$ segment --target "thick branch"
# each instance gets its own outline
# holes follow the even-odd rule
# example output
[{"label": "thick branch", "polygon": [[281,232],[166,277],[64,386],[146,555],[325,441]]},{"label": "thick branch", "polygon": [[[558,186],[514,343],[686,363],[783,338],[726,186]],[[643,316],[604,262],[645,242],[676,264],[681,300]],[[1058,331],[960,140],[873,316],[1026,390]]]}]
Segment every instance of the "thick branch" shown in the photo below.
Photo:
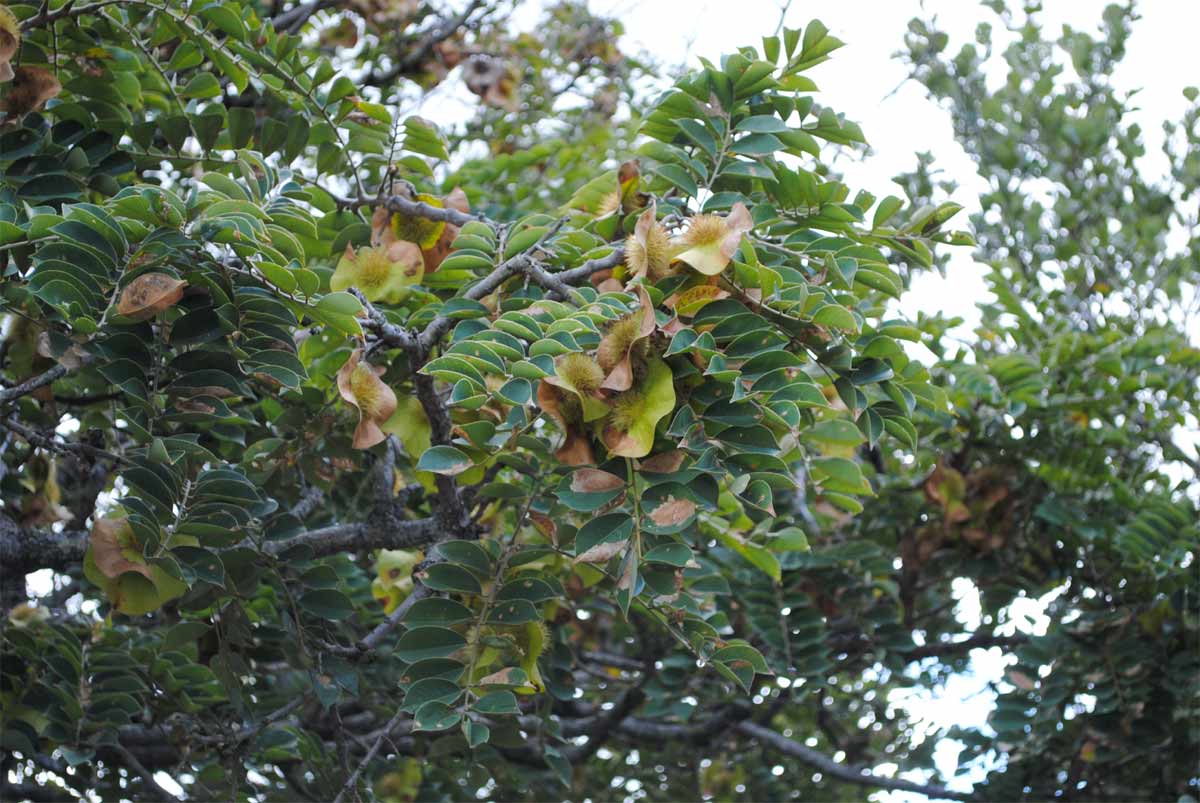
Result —
[{"label": "thick branch", "polygon": [[70,373],[70,369],[60,363],[41,374],[12,387],[0,390],[0,406],[5,405],[44,386],[48,385]]},{"label": "thick branch", "polygon": [[298,30],[314,15],[320,10],[338,5],[339,0],[313,0],[307,3],[300,3],[272,18],[271,22],[277,31],[294,32]]},{"label": "thick branch", "polygon": [[873,774],[867,769],[841,764],[822,754],[750,720],[745,720],[735,726],[739,732],[756,740],[761,744],[797,758],[828,776],[851,783],[891,790],[914,792],[935,799],[974,800],[973,794],[954,791],[941,786],[921,784],[900,779],[887,778]]},{"label": "thick branch", "polygon": [[401,520],[396,517],[396,512],[385,510],[374,514],[365,522],[331,526],[309,531],[293,537],[264,544],[265,551],[273,555],[279,555],[296,548],[307,547],[316,558],[344,551],[366,551],[378,549],[407,549],[424,545],[433,541],[440,530],[436,519]]},{"label": "thick branch", "polygon": [[33,571],[46,568],[61,571],[81,564],[86,550],[88,537],[86,532],[72,531],[55,532],[20,528],[11,518],[0,513],[0,565],[5,576],[22,576]]},{"label": "thick branch", "polygon": [[[411,216],[421,217],[429,220],[449,223],[460,227],[475,221],[482,222],[495,226],[494,222],[475,214],[467,213],[451,207],[439,207],[420,201],[416,201],[400,195],[392,195],[383,200],[383,204],[389,211],[402,213]],[[362,206],[369,206],[378,204],[378,200],[362,199],[351,205]]]},{"label": "thick branch", "polygon": [[586,733],[588,739],[586,743],[580,746],[573,746],[563,751],[564,757],[573,764],[577,764],[590,758],[617,730],[623,721],[644,701],[646,694],[640,686],[625,691],[610,710],[603,712],[596,717]]},{"label": "thick branch", "polygon": [[471,0],[463,10],[456,16],[440,20],[429,28],[427,32],[419,38],[409,52],[397,60],[392,67],[379,73],[373,72],[364,79],[364,83],[375,86],[391,82],[400,75],[409,73],[421,67],[428,58],[436,45],[450,37],[460,28],[466,25],[476,10],[484,6],[484,0]]}]

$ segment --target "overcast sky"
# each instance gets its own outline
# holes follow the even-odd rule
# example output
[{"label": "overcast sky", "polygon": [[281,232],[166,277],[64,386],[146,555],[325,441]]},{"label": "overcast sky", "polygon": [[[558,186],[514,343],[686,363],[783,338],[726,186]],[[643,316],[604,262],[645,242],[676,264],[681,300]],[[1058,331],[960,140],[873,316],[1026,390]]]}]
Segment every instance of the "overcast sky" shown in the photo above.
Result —
[{"label": "overcast sky", "polygon": [[[954,140],[948,115],[925,96],[922,86],[906,81],[905,67],[893,55],[901,48],[909,19],[936,16],[940,28],[950,35],[952,52],[972,40],[979,21],[999,22],[995,14],[972,0],[842,0],[821,3],[793,0],[784,16],[787,27],[801,27],[816,17],[847,45],[810,73],[822,91],[819,98],[861,125],[873,152],[860,163],[838,162],[853,192],[863,187],[880,197],[899,191],[890,178],[915,166],[915,152],[932,151],[939,165],[961,187],[953,198],[967,208],[955,222],[965,227],[967,213],[976,211],[980,185],[970,160]],[[739,45],[756,44],[775,29],[785,0],[591,0],[592,9],[621,18],[628,31],[622,47],[627,51],[645,50],[664,63],[694,65],[700,55],[715,60]],[[1161,121],[1180,118],[1186,106],[1182,88],[1200,82],[1200,53],[1193,40],[1200,27],[1200,3],[1195,0],[1148,0],[1139,6],[1143,18],[1136,23],[1116,80],[1120,90],[1140,89],[1136,118],[1146,135],[1148,169],[1163,172]],[[906,313],[941,311],[966,318],[968,331],[979,318],[974,305],[986,293],[981,271],[965,249],[956,249],[945,281],[933,274],[920,278],[901,306]],[[1095,31],[1107,2],[1100,0],[1045,0],[1041,18],[1048,35],[1057,35],[1064,23],[1079,29]]]}]

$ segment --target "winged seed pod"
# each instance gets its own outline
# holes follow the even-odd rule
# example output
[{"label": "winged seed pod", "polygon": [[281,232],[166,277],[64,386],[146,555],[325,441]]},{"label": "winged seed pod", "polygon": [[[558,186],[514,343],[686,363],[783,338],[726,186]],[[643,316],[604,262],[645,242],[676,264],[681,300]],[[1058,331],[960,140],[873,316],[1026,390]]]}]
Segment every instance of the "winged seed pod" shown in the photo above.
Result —
[{"label": "winged seed pod", "polygon": [[737,202],[726,217],[710,214],[696,215],[691,221],[687,230],[677,240],[678,252],[675,259],[685,263],[700,273],[712,276],[722,272],[739,248],[742,236],[752,228],[753,224],[749,211],[743,203]]},{"label": "winged seed pod", "polygon": [[654,332],[656,321],[653,305],[645,288],[639,284],[637,292],[641,303],[637,311],[613,323],[599,345],[597,352],[597,360],[605,375],[601,388],[614,391],[626,391],[632,386],[634,379],[633,352]]},{"label": "winged seed pod", "polygon": [[11,66],[11,60],[17,53],[20,43],[20,26],[17,19],[6,6],[0,5],[0,83],[13,80],[14,72]]},{"label": "winged seed pod", "polygon": [[665,229],[656,219],[656,204],[652,201],[647,209],[639,218],[634,231],[627,239],[625,249],[625,261],[630,273],[630,278],[647,277],[652,281],[657,281],[671,274],[671,245],[669,237]]},{"label": "winged seed pod", "polygon": [[386,246],[381,245],[361,248],[356,251],[348,244],[330,280],[330,288],[335,291],[348,290],[351,286],[359,289],[368,300],[373,302],[398,303],[407,296],[411,285],[419,283],[424,276],[424,260],[420,249],[412,242],[396,241]]},{"label": "winged seed pod", "polygon": [[47,101],[57,96],[63,87],[58,79],[50,70],[36,66],[21,66],[13,72],[12,82],[4,101],[4,109],[10,117],[19,117],[42,108]]},{"label": "winged seed pod", "polygon": [[359,422],[353,437],[353,448],[366,449],[383,441],[386,436],[380,427],[393,413],[397,406],[397,399],[393,390],[379,378],[387,370],[381,366],[374,366],[362,361],[363,349],[354,350],[337,374],[337,385],[342,398],[356,407],[359,413]]}]

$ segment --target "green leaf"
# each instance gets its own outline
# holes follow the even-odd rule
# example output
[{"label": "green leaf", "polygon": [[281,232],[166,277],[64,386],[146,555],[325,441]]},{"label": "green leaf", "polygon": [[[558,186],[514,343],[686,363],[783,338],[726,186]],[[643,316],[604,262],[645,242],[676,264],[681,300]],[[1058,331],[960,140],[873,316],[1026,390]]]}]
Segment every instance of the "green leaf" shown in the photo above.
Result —
[{"label": "green leaf", "polygon": [[428,449],[421,455],[417,465],[418,470],[431,472],[449,476],[455,476],[472,467],[474,462],[464,453],[455,447],[444,445],[438,445]]},{"label": "green leaf", "polygon": [[306,592],[300,596],[298,602],[299,606],[307,612],[320,618],[332,621],[338,621],[351,617],[354,612],[354,605],[346,595],[334,589],[319,589]]},{"label": "green leaf", "polygon": [[456,652],[466,645],[466,640],[458,633],[447,628],[434,626],[423,626],[409,629],[400,639],[396,646],[395,655],[401,660],[411,663],[425,659],[446,657]]}]

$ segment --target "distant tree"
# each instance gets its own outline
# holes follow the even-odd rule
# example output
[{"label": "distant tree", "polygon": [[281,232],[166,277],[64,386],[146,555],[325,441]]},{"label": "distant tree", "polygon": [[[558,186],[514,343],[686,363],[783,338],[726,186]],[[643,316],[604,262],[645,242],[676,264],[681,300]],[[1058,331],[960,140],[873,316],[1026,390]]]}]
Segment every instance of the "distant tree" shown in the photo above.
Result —
[{"label": "distant tree", "polygon": [[[304,3],[81,1],[0,6],[0,309],[4,313],[0,359],[0,787],[6,799],[166,799],[161,770],[191,799],[340,800],[635,798],[861,799],[869,787],[960,799],[930,767],[935,740],[952,735],[989,771],[980,798],[1173,799],[1196,791],[1197,701],[1195,460],[1174,442],[1196,419],[1198,350],[1181,334],[1195,282],[1196,109],[1173,134],[1172,176],[1157,184],[1138,171],[1139,139],[1110,83],[1133,12],[1110,10],[1101,40],[1071,31],[1052,45],[1033,21],[1015,24],[1006,89],[984,91],[988,30],[955,60],[932,25],[913,22],[907,57],[915,77],[948,104],[963,142],[993,186],[974,225],[994,289],[975,342],[954,346],[943,318],[900,319],[890,311],[915,273],[941,266],[948,246],[969,246],[927,158],[902,182],[910,201],[851,191],[822,159],[864,143],[859,127],[818,102],[810,72],[842,44],[816,21],[667,82],[621,49],[621,24],[572,1],[548,6],[534,32],[513,36],[509,3],[325,0]],[[965,665],[971,648],[994,646],[1015,655],[989,728],[923,736],[892,692],[932,688]],[[1056,591],[1046,636],[1000,633],[1013,599]],[[950,591],[956,577],[982,590],[983,626],[965,634]],[[441,126],[412,113],[469,93],[475,106]],[[938,358],[926,367],[901,343],[923,342]],[[1054,78],[1066,53],[1080,78]],[[889,762],[921,783],[871,770]]]}]

